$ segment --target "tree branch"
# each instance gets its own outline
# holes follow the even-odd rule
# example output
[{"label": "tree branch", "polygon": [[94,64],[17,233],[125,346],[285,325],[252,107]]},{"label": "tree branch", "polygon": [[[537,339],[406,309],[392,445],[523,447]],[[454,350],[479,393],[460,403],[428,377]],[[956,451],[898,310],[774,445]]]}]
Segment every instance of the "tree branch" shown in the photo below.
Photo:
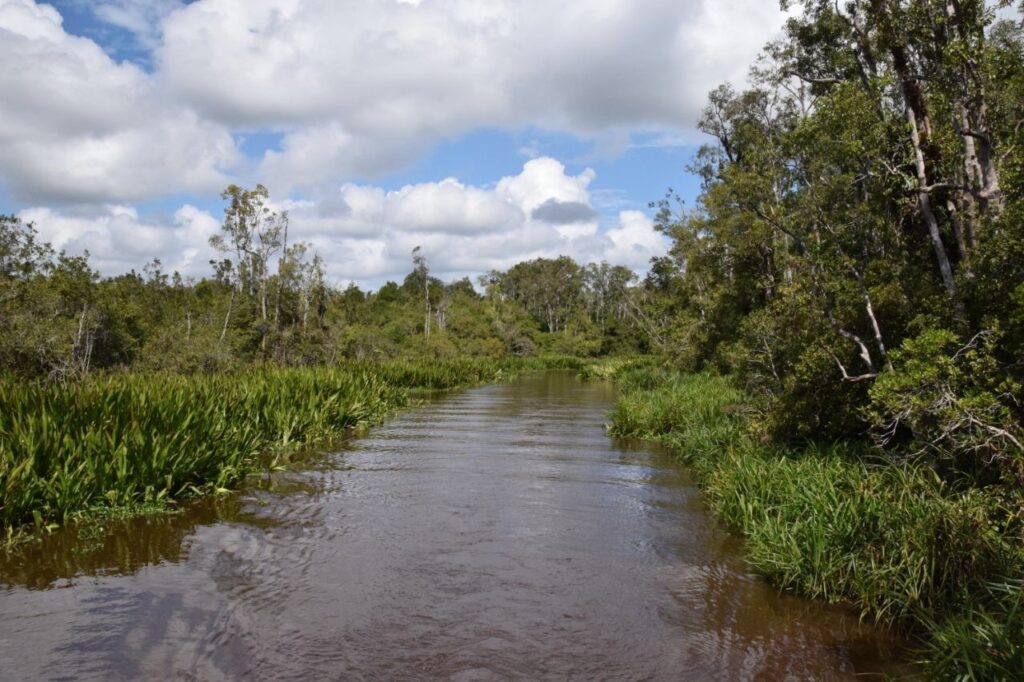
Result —
[{"label": "tree branch", "polygon": [[822,78],[818,77],[813,77],[798,73],[794,70],[787,70],[783,72],[784,76],[794,77],[807,83],[814,84],[837,84],[843,82],[843,80],[835,77]]}]

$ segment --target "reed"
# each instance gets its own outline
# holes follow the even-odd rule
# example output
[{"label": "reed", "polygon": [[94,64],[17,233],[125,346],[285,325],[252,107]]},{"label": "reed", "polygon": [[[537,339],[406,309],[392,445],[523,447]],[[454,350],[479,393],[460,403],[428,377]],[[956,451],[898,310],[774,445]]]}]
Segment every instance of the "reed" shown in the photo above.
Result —
[{"label": "reed", "polygon": [[501,380],[523,370],[580,365],[569,358],[543,358],[530,360],[399,360],[388,362],[355,362],[333,367],[301,368],[252,368],[233,374],[183,376],[170,374],[123,374],[98,377],[67,387],[0,378],[0,525],[9,539],[27,523],[39,527],[65,523],[91,509],[148,507],[231,488],[256,469],[280,464],[292,452],[376,422],[410,402],[410,390],[436,390]]},{"label": "reed", "polygon": [[656,439],[668,445],[699,473],[709,506],[718,517],[746,536],[747,559],[754,569],[779,586],[813,598],[855,604],[867,618],[906,629],[921,639],[923,664],[932,677],[964,679],[1017,679],[1024,671],[1024,545],[1020,493],[939,478],[925,462],[887,458],[865,447],[845,444],[810,445],[797,451],[756,441],[746,431],[741,406],[743,397],[722,378],[704,374],[682,375],[661,368],[621,368],[620,394],[609,429],[613,435]]}]

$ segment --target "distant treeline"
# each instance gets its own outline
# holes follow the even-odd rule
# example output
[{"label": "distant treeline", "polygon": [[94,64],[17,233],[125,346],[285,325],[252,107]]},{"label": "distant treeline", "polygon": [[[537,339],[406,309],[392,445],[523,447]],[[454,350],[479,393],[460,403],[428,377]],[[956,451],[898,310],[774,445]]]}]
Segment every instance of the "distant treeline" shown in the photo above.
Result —
[{"label": "distant treeline", "polygon": [[340,290],[328,285],[322,259],[304,243],[288,243],[288,215],[269,209],[265,187],[247,190],[231,185],[222,196],[228,201],[222,232],[210,241],[224,256],[211,263],[211,275],[197,280],[166,272],[156,258],[140,271],[104,279],[90,265],[87,255],[60,253],[38,240],[35,226],[10,215],[0,218],[0,370],[23,377],[45,377],[65,383],[99,370],[131,369],[214,372],[254,363],[297,365],[333,363],[343,359],[383,359],[410,355],[434,357],[474,356],[496,358],[550,353],[584,356],[648,351],[648,340],[637,320],[645,286],[629,269],[603,263],[581,266],[568,257],[535,259],[480,278],[481,294],[469,279],[446,283],[431,275],[427,256],[416,248],[411,257],[412,270],[401,283],[389,282],[373,293],[352,285]]}]

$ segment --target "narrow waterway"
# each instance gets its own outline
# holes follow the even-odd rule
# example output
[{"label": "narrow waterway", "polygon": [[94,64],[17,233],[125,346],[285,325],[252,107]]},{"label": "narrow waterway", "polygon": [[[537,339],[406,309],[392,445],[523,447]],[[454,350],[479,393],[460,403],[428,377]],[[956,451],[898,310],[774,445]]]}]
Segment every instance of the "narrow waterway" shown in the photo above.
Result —
[{"label": "narrow waterway", "polygon": [[672,458],[645,445],[609,440],[602,429],[614,396],[609,385],[579,382],[569,373],[547,373],[445,396],[391,420],[336,452],[311,457],[306,467],[265,481],[242,494],[194,505],[187,512],[55,533],[44,542],[0,561],[0,680],[223,680],[530,679],[629,680],[852,679],[856,674],[893,672],[897,645],[847,612],[781,594],[744,570],[741,544],[710,520],[688,475]]}]

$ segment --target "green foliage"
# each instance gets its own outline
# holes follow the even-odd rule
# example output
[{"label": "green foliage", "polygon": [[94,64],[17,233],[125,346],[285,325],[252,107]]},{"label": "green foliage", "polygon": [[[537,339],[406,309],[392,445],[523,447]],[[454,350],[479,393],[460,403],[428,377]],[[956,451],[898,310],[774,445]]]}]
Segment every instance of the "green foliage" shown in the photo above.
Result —
[{"label": "green foliage", "polygon": [[686,212],[671,192],[658,205],[657,224],[673,241],[669,256],[658,261],[633,298],[642,308],[636,316],[656,349],[684,370],[729,372],[750,398],[758,433],[791,446],[815,440],[866,439],[870,432],[897,457],[908,451],[927,454],[947,480],[962,475],[1024,483],[1022,460],[1024,363],[1024,193],[1024,31],[1019,24],[995,23],[992,8],[980,0],[951,3],[929,0],[844,3],[802,0],[779,41],[768,45],[744,92],[723,85],[712,92],[699,127],[713,139],[698,152],[691,168],[703,181],[697,205]]},{"label": "green foliage", "polygon": [[443,390],[458,386],[498,380],[528,368],[579,368],[576,359],[552,357],[523,361],[497,361],[483,359],[433,360],[403,360],[384,363],[356,362],[314,369],[262,367],[226,374],[185,376],[163,373],[99,376],[67,387],[0,378],[0,525],[11,534],[16,526],[30,522],[40,527],[52,522],[64,522],[89,508],[157,504],[230,488],[258,467],[280,465],[288,454],[304,446],[340,436],[353,429],[379,421],[386,414],[409,403],[408,389]]},{"label": "green foliage", "polygon": [[934,677],[966,679],[1015,679],[1024,668],[1020,582],[1024,577],[1024,519],[1020,511],[1024,498],[1018,488],[986,489],[953,485],[941,480],[925,462],[894,462],[868,457],[862,447],[834,445],[793,450],[760,443],[749,435],[741,407],[743,397],[725,379],[708,375],[680,375],[655,366],[619,370],[621,395],[612,414],[611,434],[662,440],[700,473],[710,506],[719,517],[746,536],[749,561],[756,570],[784,588],[829,601],[854,603],[870,618],[907,627],[924,638],[924,659]]},{"label": "green foliage", "polygon": [[266,187],[248,190],[232,185],[222,195],[228,202],[222,232],[211,241],[226,257],[213,263],[213,277],[197,281],[164,272],[159,259],[148,263],[141,274],[134,272],[104,279],[89,266],[88,255],[59,254],[37,241],[35,229],[13,216],[0,216],[0,346],[0,368],[29,379],[44,377],[66,385],[99,370],[171,371],[186,374],[223,372],[268,362],[284,366],[311,366],[346,359],[390,359],[413,356],[440,358],[557,355],[591,356],[633,352],[647,345],[646,332],[634,322],[634,274],[627,269],[603,263],[580,266],[569,258],[539,259],[514,266],[507,272],[493,272],[484,280],[487,296],[480,295],[467,278],[447,284],[431,276],[424,252],[414,252],[413,269],[401,286],[390,281],[376,292],[364,292],[354,285],[338,291],[327,285],[322,259],[306,243],[287,243],[288,215],[270,211]]},{"label": "green foliage", "polygon": [[1018,485],[1024,485],[1024,433],[1019,416],[1004,398],[1021,393],[1019,381],[998,360],[999,335],[993,332],[981,332],[963,347],[956,334],[946,329],[928,329],[909,339],[893,354],[895,369],[880,376],[871,389],[873,404],[872,414],[883,444],[904,435],[946,467],[980,476],[990,469],[998,471],[1005,480]]},{"label": "green foliage", "polygon": [[985,586],[985,594],[978,602],[940,622],[931,622],[931,636],[927,644],[925,664],[932,677],[961,680],[986,679],[1011,681],[1019,679],[1024,666],[1024,580],[991,583]]},{"label": "green foliage", "polygon": [[273,446],[285,447],[342,433],[347,429],[376,419],[403,402],[402,393],[366,371],[252,370],[242,374],[210,376],[139,375],[98,378],[66,388],[7,381],[0,386],[0,452],[0,521],[5,527],[27,522],[66,521],[74,512],[101,501],[112,506],[123,506],[191,495],[232,486],[256,464],[257,456]]}]

